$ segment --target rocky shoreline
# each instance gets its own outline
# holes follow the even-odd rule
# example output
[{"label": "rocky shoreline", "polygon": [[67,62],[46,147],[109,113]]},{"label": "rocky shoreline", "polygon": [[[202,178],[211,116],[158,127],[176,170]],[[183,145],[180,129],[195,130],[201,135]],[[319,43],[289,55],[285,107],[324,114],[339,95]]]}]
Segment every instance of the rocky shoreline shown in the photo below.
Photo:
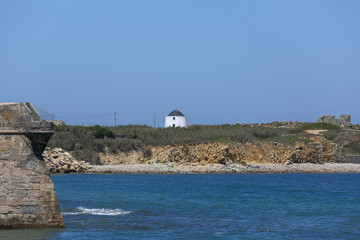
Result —
[{"label": "rocky shoreline", "polygon": [[197,165],[193,166],[189,165],[178,165],[154,163],[152,164],[142,164],[120,165],[109,165],[93,166],[85,172],[88,173],[110,173],[145,174],[210,174],[235,173],[264,174],[287,173],[360,173],[360,164],[334,163],[317,164],[307,163],[285,165],[283,164],[250,164],[244,165],[234,164],[224,165],[220,164],[208,165]]},{"label": "rocky shoreline", "polygon": [[139,174],[203,174],[242,173],[256,173],[261,174],[284,173],[360,173],[360,164],[346,163],[266,163],[227,163],[223,164],[217,163],[191,163],[187,162],[183,163],[175,163],[171,162],[163,163],[150,162],[144,163],[127,163],[115,164],[91,165],[83,161],[78,161],[69,153],[60,148],[55,148],[55,149],[44,151],[43,157],[49,169],[50,173],[60,174],[69,173],[75,173],[106,174],[110,173]]},{"label": "rocky shoreline", "polygon": [[91,168],[91,165],[84,161],[78,161],[69,153],[60,148],[54,148],[56,149],[48,150],[44,151],[42,155],[44,160],[46,164],[49,169],[50,173],[84,173],[89,169]]}]

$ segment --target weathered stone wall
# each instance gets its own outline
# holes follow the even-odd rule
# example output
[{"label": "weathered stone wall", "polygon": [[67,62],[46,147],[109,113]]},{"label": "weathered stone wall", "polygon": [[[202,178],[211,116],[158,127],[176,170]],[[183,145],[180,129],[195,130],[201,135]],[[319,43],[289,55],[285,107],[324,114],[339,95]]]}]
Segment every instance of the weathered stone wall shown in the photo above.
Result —
[{"label": "weathered stone wall", "polygon": [[322,116],[319,118],[317,120],[318,123],[328,123],[332,124],[337,125],[351,126],[351,115],[350,115],[344,114],[346,115],[340,115],[339,119],[336,119],[334,115],[326,115]]},{"label": "weathered stone wall", "polygon": [[31,104],[27,103],[15,103],[13,104],[0,104],[0,211],[0,228],[12,229],[27,228],[64,228],[65,226],[59,208],[59,203],[49,173],[48,169],[41,155],[52,133],[51,125],[41,120],[38,114]]}]

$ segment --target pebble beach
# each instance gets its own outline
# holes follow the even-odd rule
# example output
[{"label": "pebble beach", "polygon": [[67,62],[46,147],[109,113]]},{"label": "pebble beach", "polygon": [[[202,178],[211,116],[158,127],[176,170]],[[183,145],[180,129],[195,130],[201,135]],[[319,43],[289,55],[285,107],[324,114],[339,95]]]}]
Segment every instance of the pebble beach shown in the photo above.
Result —
[{"label": "pebble beach", "polygon": [[336,163],[314,164],[310,163],[292,164],[288,165],[280,164],[251,164],[243,165],[235,164],[223,165],[219,164],[211,165],[178,165],[154,163],[152,164],[143,164],[121,165],[109,165],[93,166],[87,170],[87,173],[131,173],[154,174],[192,174],[200,173],[204,174],[211,173],[256,173],[260,174],[277,173],[360,173],[360,164]]}]

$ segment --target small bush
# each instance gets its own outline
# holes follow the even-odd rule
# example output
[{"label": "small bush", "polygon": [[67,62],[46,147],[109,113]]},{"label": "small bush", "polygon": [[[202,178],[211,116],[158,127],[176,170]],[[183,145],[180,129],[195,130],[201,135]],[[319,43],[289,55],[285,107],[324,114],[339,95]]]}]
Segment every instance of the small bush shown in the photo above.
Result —
[{"label": "small bush", "polygon": [[338,135],[338,134],[337,132],[329,131],[327,132],[323,132],[322,134],[326,139],[330,141],[335,139]]},{"label": "small bush", "polygon": [[151,149],[150,148],[146,148],[143,153],[144,157],[150,159],[151,158],[153,154]]},{"label": "small bush", "polygon": [[268,128],[264,128],[256,127],[258,128],[253,128],[253,134],[256,138],[261,139],[263,139],[273,137],[280,135],[280,131],[277,129]]},{"label": "small bush", "polygon": [[106,137],[109,138],[114,138],[114,133],[110,130],[104,127],[98,126],[100,125],[96,125],[88,128],[93,132],[94,137],[97,139],[101,139]]},{"label": "small bush", "polygon": [[293,129],[289,129],[289,133],[293,134],[297,134],[305,132],[304,131],[304,129],[300,128],[295,128]]},{"label": "small bush", "polygon": [[48,145],[50,148],[60,147],[66,151],[71,151],[75,150],[78,146],[76,141],[74,138],[73,134],[72,134],[69,132],[60,132],[58,133],[53,135]]}]

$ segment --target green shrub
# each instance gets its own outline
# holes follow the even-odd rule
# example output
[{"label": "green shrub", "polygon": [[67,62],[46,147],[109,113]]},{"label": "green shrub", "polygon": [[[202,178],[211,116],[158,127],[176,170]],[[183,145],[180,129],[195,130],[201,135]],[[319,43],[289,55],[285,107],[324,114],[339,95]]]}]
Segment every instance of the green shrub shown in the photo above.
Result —
[{"label": "green shrub", "polygon": [[328,132],[323,132],[322,134],[327,140],[331,141],[335,139],[338,135],[338,133],[333,131],[326,131]]},{"label": "green shrub", "polygon": [[328,123],[311,123],[309,124],[308,124],[302,127],[301,128],[305,130],[331,130],[340,129],[340,126]]},{"label": "green shrub", "polygon": [[146,148],[143,152],[144,157],[150,159],[151,158],[153,154],[151,149],[150,148]]},{"label": "green shrub", "polygon": [[97,139],[106,138],[104,137],[110,138],[114,138],[114,133],[110,130],[104,127],[98,126],[100,125],[96,125],[88,128],[93,132],[94,137]]},{"label": "green shrub", "polygon": [[353,141],[355,142],[351,142],[343,146],[343,151],[345,151],[345,153],[349,154],[353,154],[357,155],[360,154],[360,143]]},{"label": "green shrub", "polygon": [[289,131],[289,133],[293,134],[297,134],[305,132],[304,131],[304,129],[300,128],[295,128],[287,130]]},{"label": "green shrub", "polygon": [[60,147],[67,151],[71,151],[75,150],[78,145],[73,136],[74,135],[69,132],[59,132],[55,134],[54,134],[48,144],[48,146],[52,148],[56,147]]},{"label": "green shrub", "polygon": [[260,139],[264,139],[277,136],[280,135],[280,131],[277,129],[268,128],[260,127],[257,127],[253,128],[253,134],[256,138]]}]

